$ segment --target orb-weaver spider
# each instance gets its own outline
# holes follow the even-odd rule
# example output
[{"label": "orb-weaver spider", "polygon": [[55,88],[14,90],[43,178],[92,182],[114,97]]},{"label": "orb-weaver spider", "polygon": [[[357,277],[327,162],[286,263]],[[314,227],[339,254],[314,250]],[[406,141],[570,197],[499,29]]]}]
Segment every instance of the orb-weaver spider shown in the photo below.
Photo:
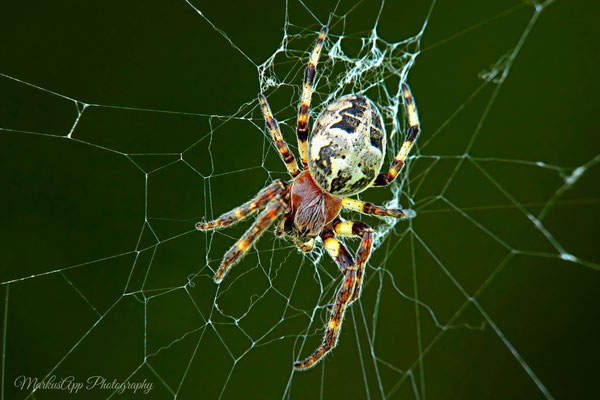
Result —
[{"label": "orb-weaver spider", "polygon": [[[308,358],[293,365],[296,370],[303,370],[311,367],[336,346],[346,308],[360,296],[366,263],[370,256],[373,239],[373,229],[360,221],[343,221],[339,216],[341,209],[373,216],[406,219],[416,216],[415,211],[387,208],[347,197],[363,191],[372,186],[387,186],[396,178],[420,131],[417,111],[409,87],[403,83],[401,89],[408,118],[409,128],[403,145],[386,173],[379,173],[384,159],[386,143],[386,135],[381,115],[374,103],[364,96],[352,94],[344,96],[327,106],[317,119],[309,138],[308,131],[308,118],[317,64],[327,32],[326,26],[321,31],[311,55],[304,77],[304,82],[297,123],[297,140],[302,163],[302,172],[284,139],[264,95],[258,94],[259,102],[272,138],[292,179],[287,182],[277,180],[259,192],[252,200],[212,221],[196,223],[196,229],[204,231],[224,228],[248,217],[264,207],[255,222],[226,254],[213,280],[219,284],[232,265],[240,261],[264,231],[279,217],[283,215],[276,229],[276,236],[291,239],[303,253],[311,251],[316,238],[320,237],[328,253],[335,261],[344,277],[336,295],[322,343]],[[335,235],[344,236],[357,236],[361,238],[355,261],[344,245],[336,239]]]}]

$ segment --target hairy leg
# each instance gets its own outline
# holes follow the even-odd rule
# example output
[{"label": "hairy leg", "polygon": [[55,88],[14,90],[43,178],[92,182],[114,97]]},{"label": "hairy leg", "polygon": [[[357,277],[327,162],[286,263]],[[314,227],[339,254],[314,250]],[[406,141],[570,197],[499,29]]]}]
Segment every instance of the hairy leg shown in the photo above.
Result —
[{"label": "hairy leg", "polygon": [[272,113],[266,98],[263,94],[259,94],[259,101],[261,105],[262,111],[273,140],[279,152],[282,161],[284,162],[289,173],[292,177],[296,177],[300,172],[295,158],[282,136],[280,129],[277,122]]},{"label": "hairy leg", "polygon": [[307,148],[308,130],[308,124],[310,105],[314,88],[314,81],[316,73],[316,69],[322,48],[324,40],[327,34],[327,27],[323,27],[317,40],[314,48],[311,54],[308,65],[305,71],[302,95],[301,102],[298,113],[297,132],[298,145],[304,170],[308,168]]},{"label": "hairy leg", "polygon": [[336,219],[332,224],[336,234],[340,236],[356,236],[361,238],[361,242],[357,251],[356,258],[356,267],[357,271],[356,276],[356,283],[353,294],[349,301],[349,305],[353,302],[360,296],[364,277],[366,264],[371,254],[373,239],[373,229],[367,225],[359,221],[341,221],[340,219]]},{"label": "hairy leg", "polygon": [[345,198],[342,201],[342,208],[348,211],[358,212],[359,213],[379,217],[391,217],[401,219],[406,219],[413,218],[417,215],[415,211],[408,209],[393,209],[375,205],[371,203],[355,199]]},{"label": "hairy leg", "polygon": [[220,267],[216,273],[214,279],[216,283],[220,283],[230,268],[242,259],[247,253],[254,243],[274,221],[278,217],[288,208],[282,198],[278,196],[268,203],[267,207],[263,210],[254,223],[234,245],[228,250],[223,259]]},{"label": "hairy leg", "polygon": [[410,89],[407,84],[402,84],[402,89],[405,108],[408,115],[409,129],[405,140],[399,152],[392,163],[388,172],[380,174],[375,180],[373,186],[386,186],[393,182],[404,164],[406,158],[413,146],[420,132],[420,127],[417,110]]},{"label": "hairy leg", "polygon": [[322,232],[321,237],[326,249],[329,254],[336,262],[344,276],[343,280],[336,294],[335,302],[331,308],[331,314],[327,325],[322,343],[309,357],[302,361],[294,363],[295,370],[304,370],[312,367],[337,345],[339,336],[346,309],[352,298],[355,289],[357,278],[357,269],[351,255],[345,247],[334,236],[332,229],[328,227]]},{"label": "hairy leg", "polygon": [[196,223],[196,229],[203,231],[219,229],[229,226],[245,219],[255,213],[255,212],[277,196],[283,196],[288,186],[286,183],[280,180],[276,180],[268,186],[264,188],[251,200],[241,206],[230,211],[211,221],[205,222],[200,222]]}]

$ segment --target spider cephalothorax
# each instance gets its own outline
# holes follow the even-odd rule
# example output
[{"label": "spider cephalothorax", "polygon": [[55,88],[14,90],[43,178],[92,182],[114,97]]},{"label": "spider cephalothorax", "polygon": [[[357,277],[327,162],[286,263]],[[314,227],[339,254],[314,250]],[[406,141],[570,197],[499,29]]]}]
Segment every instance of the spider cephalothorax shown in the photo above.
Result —
[{"label": "spider cephalothorax", "polygon": [[289,192],[289,208],[288,212],[280,222],[280,227],[276,233],[279,236],[287,236],[298,246],[301,251],[306,252],[311,251],[314,245],[314,241],[323,230],[326,224],[330,223],[339,213],[341,207],[342,199],[331,195],[321,189],[314,181],[309,171],[303,171],[297,177],[293,179]]},{"label": "spider cephalothorax", "polygon": [[[232,265],[240,261],[260,236],[277,218],[282,217],[275,231],[277,236],[290,239],[303,253],[313,249],[316,240],[320,238],[329,255],[334,259],[344,276],[334,301],[322,344],[315,352],[303,361],[294,363],[294,368],[301,370],[312,367],[337,344],[345,312],[348,306],[360,296],[365,267],[370,255],[373,241],[373,229],[359,221],[343,221],[338,214],[343,210],[381,217],[411,218],[416,215],[414,211],[387,208],[347,197],[363,191],[370,187],[388,185],[396,178],[419,133],[419,120],[410,90],[404,82],[400,87],[408,116],[409,128],[404,142],[387,173],[380,173],[386,146],[386,136],[382,118],[374,103],[364,96],[355,94],[344,96],[327,106],[317,119],[309,138],[308,131],[308,119],[316,68],[327,30],[323,28],[312,52],[305,74],[302,97],[298,115],[297,135],[303,170],[299,169],[296,160],[283,138],[265,97],[259,93],[259,102],[273,141],[292,178],[288,183],[278,179],[259,192],[252,200],[212,221],[196,223],[196,229],[206,231],[225,227],[242,220],[264,207],[255,222],[226,254],[213,279],[219,284]],[[335,235],[361,237],[361,242],[354,259]]]}]

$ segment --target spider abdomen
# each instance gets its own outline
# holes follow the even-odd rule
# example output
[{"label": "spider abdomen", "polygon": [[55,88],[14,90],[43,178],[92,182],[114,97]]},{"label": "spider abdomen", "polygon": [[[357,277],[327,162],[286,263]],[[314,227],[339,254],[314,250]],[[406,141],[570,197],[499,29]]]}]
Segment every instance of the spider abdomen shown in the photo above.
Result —
[{"label": "spider abdomen", "polygon": [[315,182],[326,192],[336,196],[347,196],[358,193],[369,187],[380,171],[384,158],[386,142],[385,130],[381,115],[373,102],[361,95],[348,95],[340,98],[330,105],[319,115],[309,138],[308,151],[308,162],[310,172]]}]

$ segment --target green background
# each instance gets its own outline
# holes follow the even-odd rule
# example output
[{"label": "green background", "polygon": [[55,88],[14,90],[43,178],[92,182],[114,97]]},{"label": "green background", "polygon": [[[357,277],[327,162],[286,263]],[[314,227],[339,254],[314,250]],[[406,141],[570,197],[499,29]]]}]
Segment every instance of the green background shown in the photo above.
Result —
[{"label": "green background", "polygon": [[[259,89],[257,68],[280,47],[284,25],[289,31],[288,53],[276,58],[277,74],[287,84],[267,93],[289,143],[296,149],[292,126],[305,61],[321,22],[336,8],[331,37],[344,33],[351,53],[374,26],[380,2],[293,1],[192,3],[246,55],[237,50],[185,1],[22,2],[4,1],[0,7],[0,293],[3,327],[2,396],[6,399],[26,398],[31,392],[14,387],[16,377],[75,376],[79,382],[97,374],[110,380],[154,383],[149,394],[126,392],[123,398],[178,399],[290,398],[499,399],[581,399],[597,397],[598,328],[600,315],[599,188],[600,176],[598,118],[599,7],[591,1],[556,1],[539,14],[499,90],[478,77],[514,49],[535,14],[532,1],[438,1],[428,19],[431,3],[418,1],[387,1],[378,23],[378,36],[391,43],[416,35],[428,17],[420,53],[408,76],[419,109],[423,132],[399,200],[420,214],[411,223],[400,223],[372,257],[362,298],[347,314],[339,345],[330,357],[308,372],[292,374],[292,362],[309,354],[320,340],[326,305],[340,279],[334,263],[325,256],[315,263],[268,233],[218,289],[210,270],[248,224],[210,235],[193,231],[193,223],[205,215],[216,216],[245,201],[273,178],[285,178],[284,168],[268,140],[254,99]],[[112,391],[95,389],[71,395],[61,390],[39,390],[30,399],[108,398]],[[322,79],[314,100],[317,111],[337,78]],[[364,195],[379,204],[392,196],[380,188]],[[581,177],[567,189],[563,185],[576,168],[587,164]],[[552,201],[538,230],[526,214],[537,216]],[[323,71],[336,71],[323,54]],[[559,258],[561,247],[573,260]],[[383,222],[362,218],[375,227]]]}]

